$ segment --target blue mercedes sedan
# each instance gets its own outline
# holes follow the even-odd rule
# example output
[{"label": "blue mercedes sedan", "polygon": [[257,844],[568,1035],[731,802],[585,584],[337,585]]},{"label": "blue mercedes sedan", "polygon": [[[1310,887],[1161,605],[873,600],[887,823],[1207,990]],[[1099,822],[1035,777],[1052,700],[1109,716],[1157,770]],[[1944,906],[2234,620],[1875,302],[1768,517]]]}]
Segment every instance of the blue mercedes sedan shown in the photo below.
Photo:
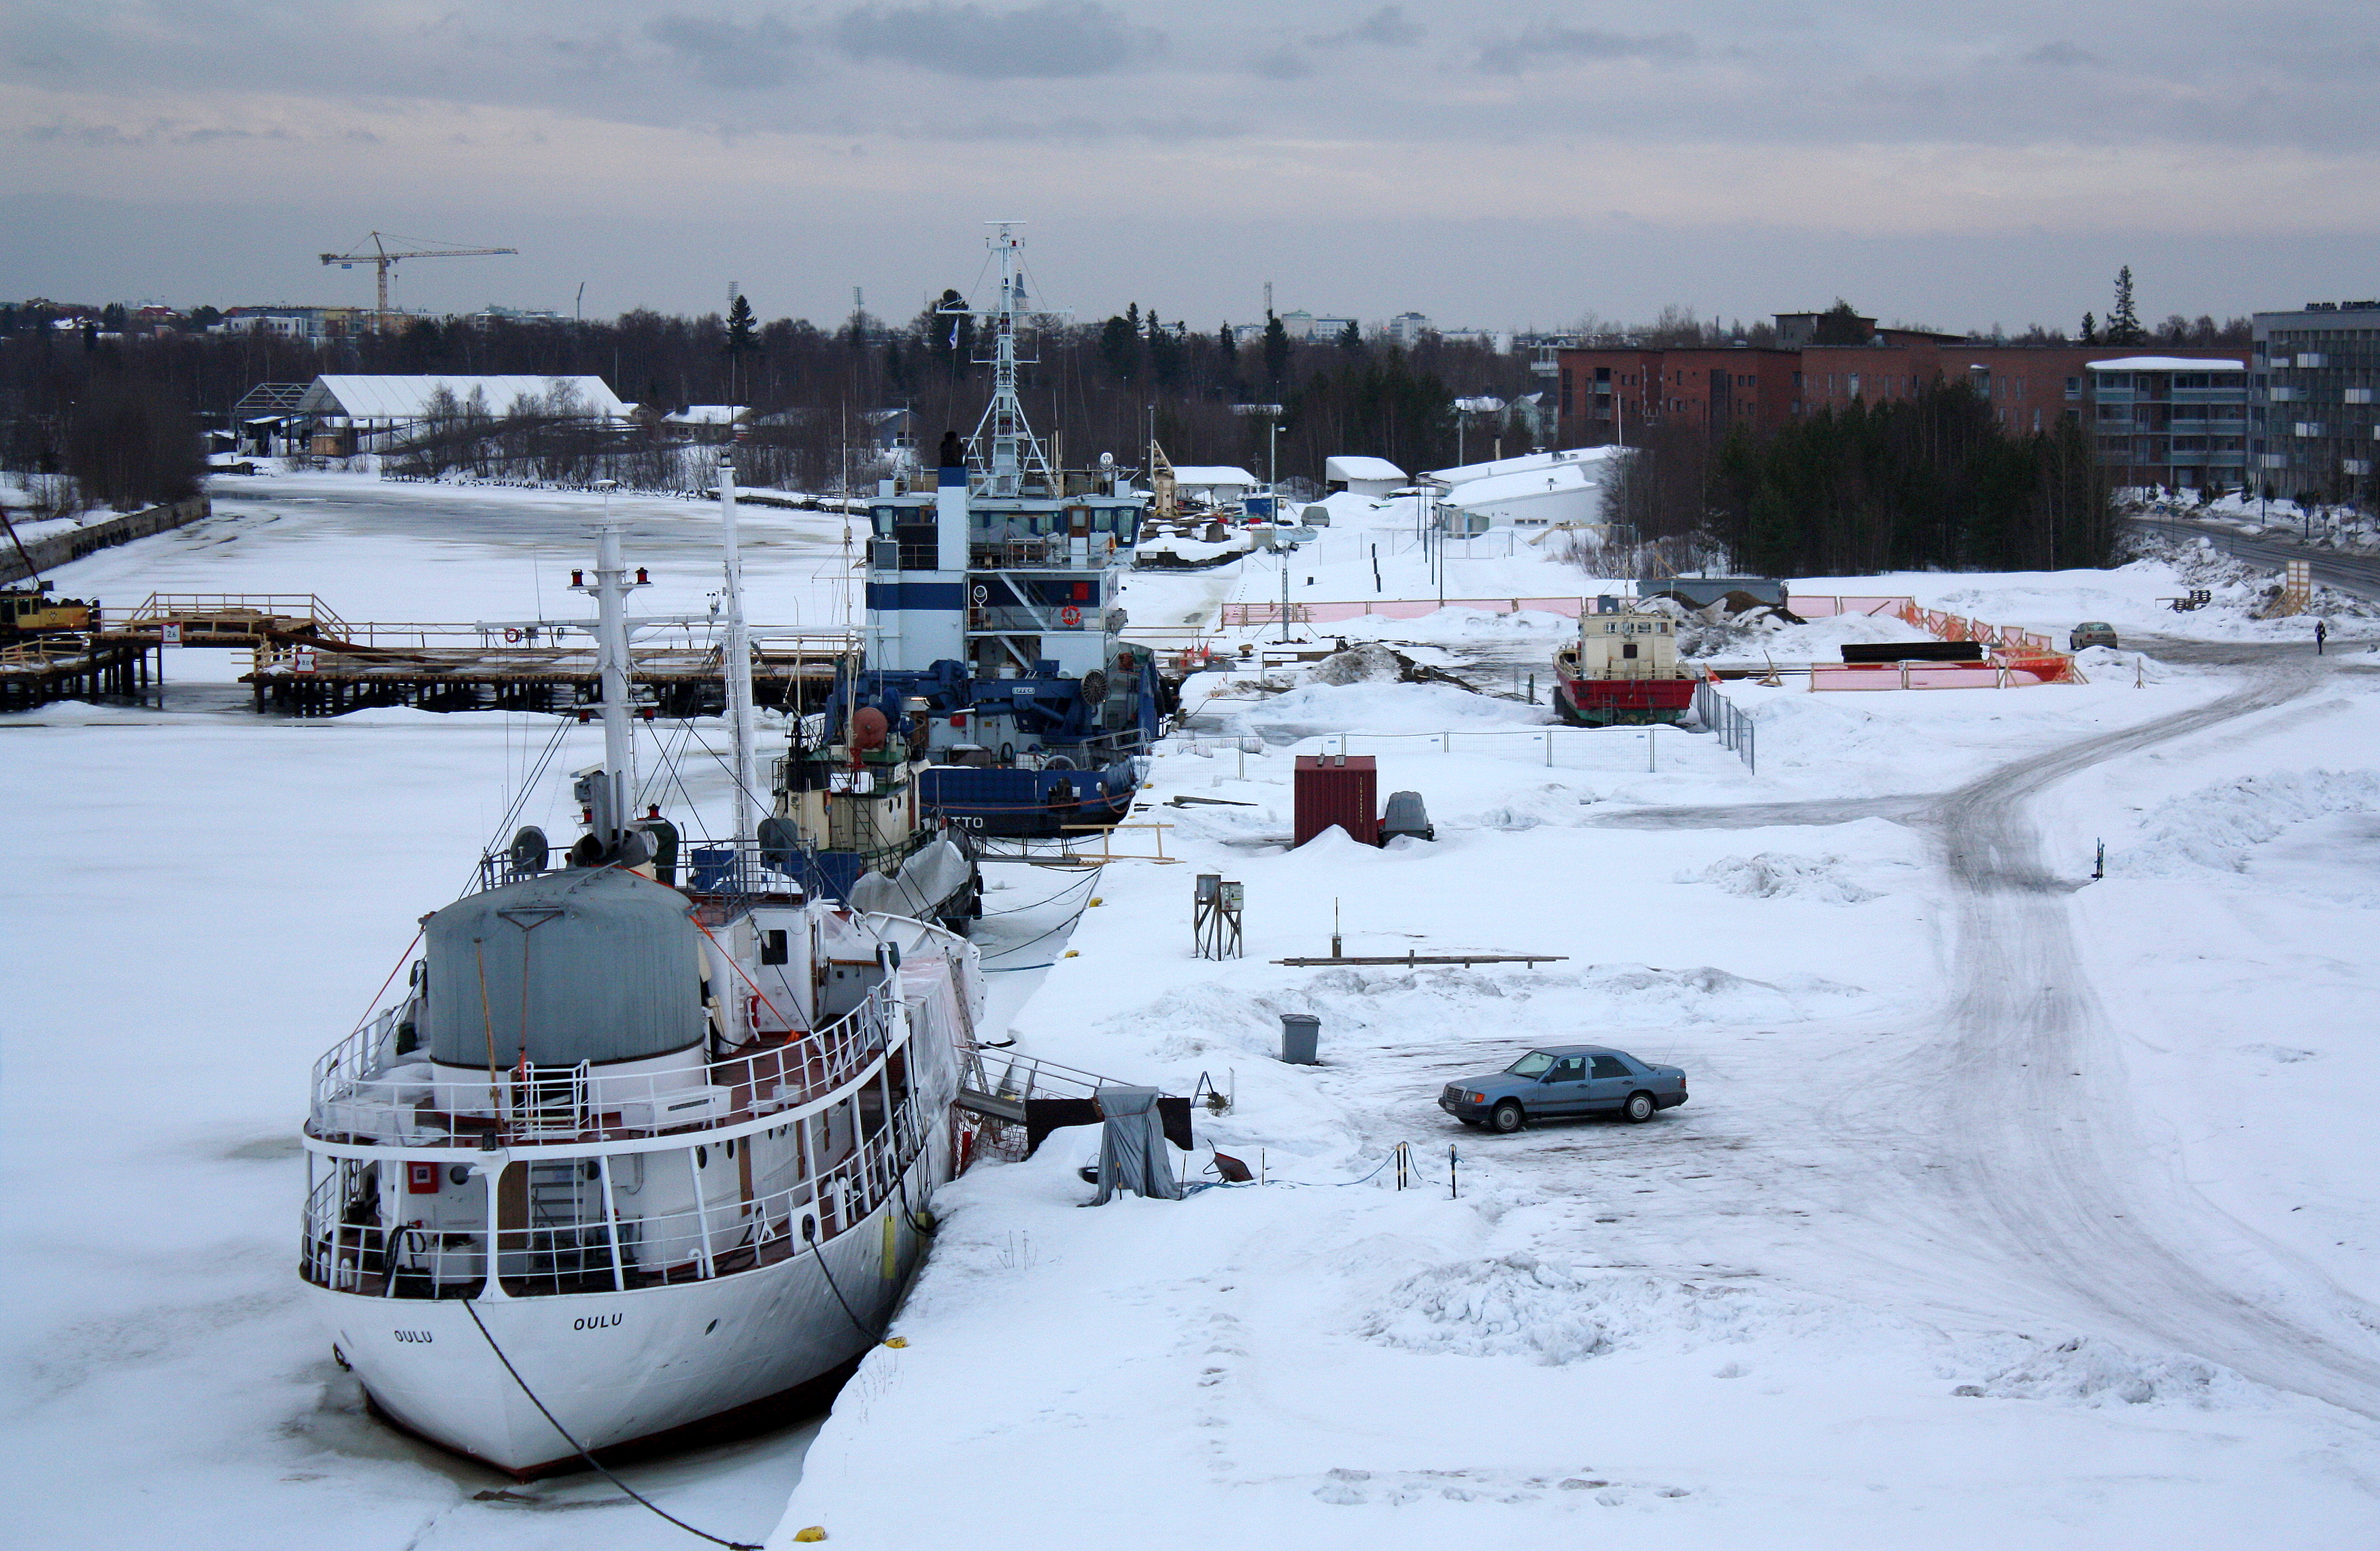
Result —
[{"label": "blue mercedes sedan", "polygon": [[1462,1122],[1504,1133],[1515,1133],[1532,1121],[1554,1117],[1610,1114],[1639,1124],[1661,1109],[1682,1104],[1688,1097],[1685,1072],[1680,1067],[1645,1063],[1623,1051],[1597,1046],[1556,1046],[1532,1049],[1500,1072],[1449,1083],[1439,1097],[1439,1106]]}]

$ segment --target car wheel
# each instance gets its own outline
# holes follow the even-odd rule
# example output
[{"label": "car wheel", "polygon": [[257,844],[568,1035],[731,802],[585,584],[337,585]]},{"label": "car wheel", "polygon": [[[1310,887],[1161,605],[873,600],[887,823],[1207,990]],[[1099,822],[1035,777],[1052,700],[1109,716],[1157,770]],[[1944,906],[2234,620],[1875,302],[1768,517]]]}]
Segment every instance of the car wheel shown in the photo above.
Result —
[{"label": "car wheel", "polygon": [[1525,1117],[1521,1106],[1517,1102],[1508,1099],[1496,1105],[1491,1113],[1488,1123],[1495,1132],[1505,1134],[1516,1133],[1524,1126]]},{"label": "car wheel", "polygon": [[1628,1096],[1621,1109],[1621,1117],[1630,1123],[1642,1123],[1651,1119],[1657,1111],[1658,1106],[1654,1097],[1649,1093],[1640,1090]]}]

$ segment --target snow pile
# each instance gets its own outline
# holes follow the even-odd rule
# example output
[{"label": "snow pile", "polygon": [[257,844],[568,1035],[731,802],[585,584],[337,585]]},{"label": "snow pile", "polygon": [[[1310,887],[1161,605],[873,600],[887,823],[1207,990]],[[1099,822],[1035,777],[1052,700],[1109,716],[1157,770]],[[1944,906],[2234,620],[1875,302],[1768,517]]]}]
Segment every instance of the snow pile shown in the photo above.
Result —
[{"label": "snow pile", "polygon": [[1748,898],[1801,898],[1839,904],[1853,904],[1882,897],[1877,891],[1867,889],[1840,875],[1847,859],[1836,854],[1811,856],[1765,851],[1751,856],[1721,858],[1697,874],[1682,875],[1680,880],[1708,882],[1731,894]]},{"label": "snow pile", "polygon": [[2095,1407],[2173,1402],[2204,1409],[2216,1405],[2252,1403],[2252,1388],[2217,1365],[2182,1357],[2140,1357],[2102,1339],[2077,1336],[2007,1365],[1979,1384],[1961,1386],[1954,1392],[1962,1396],[2048,1400]]},{"label": "snow pile", "polygon": [[1335,686],[1365,683],[1395,683],[1402,679],[1412,663],[1389,647],[1376,642],[1364,642],[1323,659],[1311,669],[1311,677],[1316,682]]},{"label": "snow pile", "polygon": [[2133,848],[2110,858],[2110,871],[2119,877],[2170,878],[2194,867],[2245,873],[2256,851],[2296,825],[2332,815],[2371,812],[2380,808],[2380,771],[2364,769],[2345,771],[2286,771],[2241,777],[2209,786],[2162,806]]},{"label": "snow pile", "polygon": [[1518,1356],[1548,1367],[1578,1363],[1625,1347],[1657,1344],[1673,1351],[1755,1338],[1778,1321],[1766,1298],[1740,1286],[1707,1287],[1646,1275],[1585,1276],[1522,1251],[1492,1259],[1439,1265],[1401,1279],[1354,1327],[1360,1337],[1411,1351],[1474,1356]]},{"label": "snow pile", "polygon": [[[2218,551],[2211,539],[2181,538],[2135,529],[2128,550],[2133,561],[2119,570],[2127,574],[2145,565],[2165,566],[2188,588],[2204,588],[2214,595],[2209,607],[2191,614],[2191,634],[2199,634],[2204,616],[2230,614],[2248,624],[2279,591],[2274,565],[2241,560]],[[2318,615],[2361,619],[2380,618],[2380,604],[2316,582],[2310,594],[2310,612]]]}]

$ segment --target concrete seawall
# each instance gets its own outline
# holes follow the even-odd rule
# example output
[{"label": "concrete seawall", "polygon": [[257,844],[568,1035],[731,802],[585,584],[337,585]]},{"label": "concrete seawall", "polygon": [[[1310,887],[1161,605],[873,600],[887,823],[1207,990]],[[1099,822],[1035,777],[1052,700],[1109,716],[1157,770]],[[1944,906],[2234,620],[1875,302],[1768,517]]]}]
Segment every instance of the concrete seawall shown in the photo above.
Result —
[{"label": "concrete seawall", "polygon": [[181,501],[116,516],[68,531],[53,533],[23,542],[23,557],[13,545],[0,550],[0,583],[15,582],[30,576],[24,562],[28,556],[38,570],[46,571],[102,549],[189,524],[211,515],[211,498],[203,493]]}]

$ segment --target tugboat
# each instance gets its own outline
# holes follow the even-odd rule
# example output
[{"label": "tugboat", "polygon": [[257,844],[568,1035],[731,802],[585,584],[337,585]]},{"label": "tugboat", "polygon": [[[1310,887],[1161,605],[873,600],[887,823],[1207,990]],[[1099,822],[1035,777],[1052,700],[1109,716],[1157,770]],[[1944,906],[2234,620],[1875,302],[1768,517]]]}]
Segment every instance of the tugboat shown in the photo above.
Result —
[{"label": "tugboat", "polygon": [[[920,810],[918,780],[928,769],[920,735],[894,735],[883,710],[865,705],[850,712],[836,742],[822,741],[829,716],[817,717],[821,742],[805,742],[803,722],[797,721],[776,783],[774,814],[758,830],[761,852],[772,866],[799,878],[812,894],[844,900],[853,909],[915,916],[965,935],[981,912],[979,870],[966,830]],[[847,709],[848,698],[837,697],[835,709]]]},{"label": "tugboat", "polygon": [[1144,504],[1109,456],[1096,471],[1058,470],[1028,426],[1017,392],[1020,320],[1026,317],[1020,242],[1008,224],[997,224],[1000,288],[995,305],[976,312],[994,371],[991,398],[971,438],[944,434],[931,490],[884,479],[869,508],[867,671],[840,685],[827,709],[828,726],[842,727],[873,709],[890,730],[908,732],[927,762],[916,778],[920,811],[981,835],[1039,836],[1121,821],[1141,782],[1167,697],[1152,650],[1124,643],[1120,582],[1138,530]]},{"label": "tugboat", "polygon": [[932,1192],[953,1169],[952,1104],[983,992],[973,948],[926,921],[867,913],[810,889],[766,854],[751,823],[758,788],[730,493],[726,673],[736,740],[735,832],[728,845],[695,847],[688,884],[676,884],[676,835],[667,821],[634,818],[626,580],[617,527],[603,524],[590,591],[598,601],[605,762],[578,775],[585,829],[559,865],[536,828],[483,859],[476,888],[427,917],[401,994],[316,1063],[303,1143],[310,1170],[299,1256],[303,1290],[378,1413],[420,1436],[524,1479],[760,1424],[822,1398],[876,1341],[921,1251]]},{"label": "tugboat", "polygon": [[1553,662],[1557,682],[1551,699],[1558,718],[1572,725],[1595,726],[1678,722],[1691,706],[1698,675],[1678,663],[1674,620],[1664,614],[1620,610],[1617,600],[1602,600],[1611,607],[1582,612],[1580,637],[1558,650]]}]

